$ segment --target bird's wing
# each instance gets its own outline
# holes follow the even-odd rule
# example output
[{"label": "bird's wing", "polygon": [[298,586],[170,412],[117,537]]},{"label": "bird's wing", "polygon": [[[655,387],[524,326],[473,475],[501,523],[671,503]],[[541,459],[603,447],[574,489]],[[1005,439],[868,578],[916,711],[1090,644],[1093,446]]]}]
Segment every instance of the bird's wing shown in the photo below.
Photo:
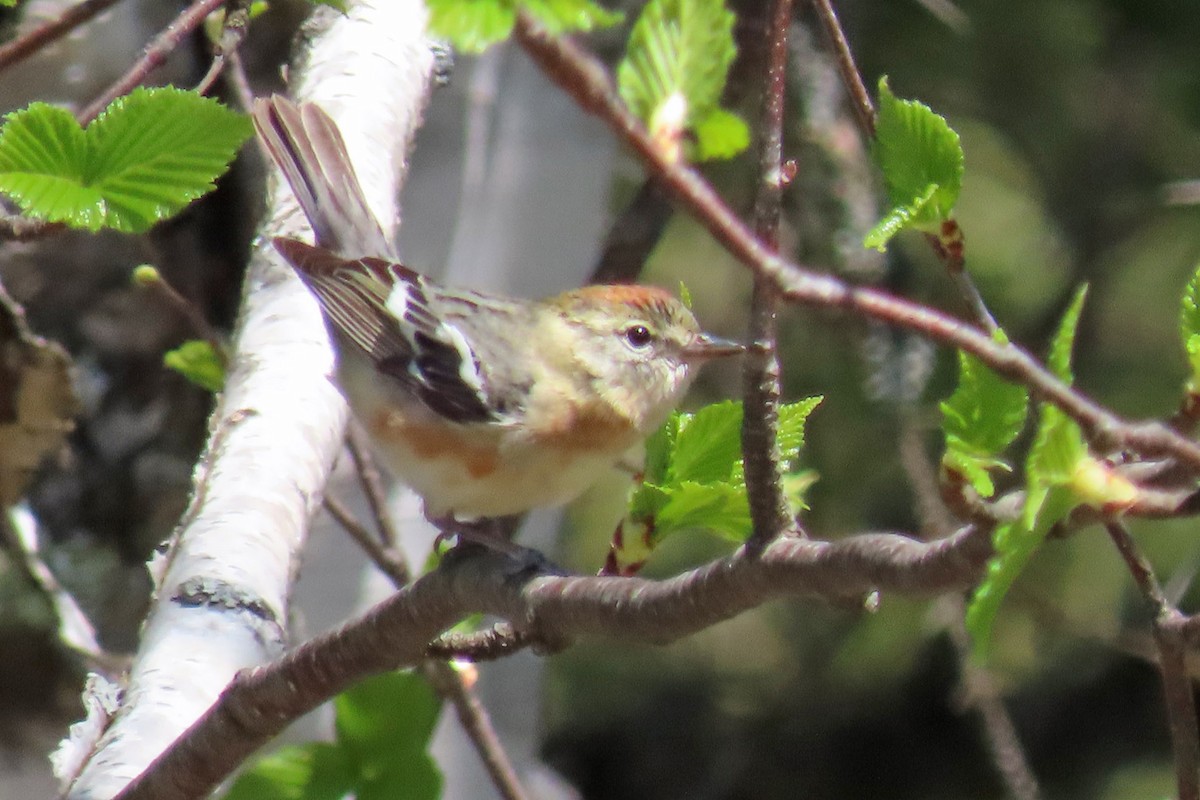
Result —
[{"label": "bird's wing", "polygon": [[432,411],[454,422],[473,422],[497,420],[499,411],[489,402],[483,366],[462,329],[436,307],[441,303],[474,304],[471,293],[451,294],[437,288],[418,273],[402,265],[378,258],[345,259],[322,247],[316,247],[292,238],[275,238],[275,247],[293,266],[316,297],[337,335],[366,354],[379,372],[398,381]]}]

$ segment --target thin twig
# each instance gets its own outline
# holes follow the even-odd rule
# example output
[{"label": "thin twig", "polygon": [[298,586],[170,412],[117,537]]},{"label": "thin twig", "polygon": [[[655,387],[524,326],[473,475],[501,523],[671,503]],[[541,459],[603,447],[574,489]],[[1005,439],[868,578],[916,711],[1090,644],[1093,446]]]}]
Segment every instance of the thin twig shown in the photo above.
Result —
[{"label": "thin twig", "polygon": [[357,422],[352,421],[347,428],[346,443],[372,514],[379,537],[386,547],[394,547],[400,538],[386,504],[387,492],[366,435]]},{"label": "thin twig", "polygon": [[949,606],[947,614],[951,619],[947,627],[958,657],[964,701],[978,713],[993,764],[1012,798],[1016,800],[1037,800],[1041,795],[1038,782],[1030,766],[1015,725],[992,675],[987,669],[976,662],[971,652],[971,646],[964,622],[966,610],[962,596],[956,595],[947,599]]},{"label": "thin twig", "polygon": [[[965,625],[966,605],[962,595],[956,594],[944,598],[946,628],[957,655],[963,702],[978,713],[991,757],[998,774],[1015,800],[1038,800],[1040,791],[1014,724],[991,673],[973,658],[969,636]],[[952,533],[953,520],[939,497],[937,471],[925,450],[920,427],[912,408],[902,408],[901,413],[900,461],[916,496],[923,529],[931,535],[926,538],[941,538]]]},{"label": "thin twig", "polygon": [[863,133],[869,139],[875,136],[875,110],[844,33],[830,0],[813,0],[813,5],[816,11],[836,56],[836,62],[844,84],[849,92],[856,118]]},{"label": "thin twig", "polygon": [[460,671],[445,661],[431,660],[426,662],[425,672],[440,695],[451,702],[463,729],[475,747],[494,785],[505,800],[526,800],[527,796],[486,709]]},{"label": "thin twig", "polygon": [[1127,448],[1145,457],[1171,455],[1200,472],[1200,446],[1157,422],[1136,423],[1124,421],[1074,388],[1065,385],[1026,352],[1013,345],[1000,345],[975,327],[935,309],[870,288],[852,286],[829,275],[820,274],[770,252],[695,170],[666,158],[641,125],[618,98],[601,63],[570,41],[549,35],[528,13],[520,12],[515,29],[516,39],[547,76],[574,98],[582,108],[602,118],[635,153],[652,176],[707,229],[720,244],[755,273],[766,276],[778,286],[784,298],[796,304],[842,310],[916,332],[932,340],[965,351],[1008,380],[1025,385],[1039,398],[1056,405],[1077,422],[1096,448],[1106,452]]},{"label": "thin twig", "polygon": [[78,115],[79,123],[84,126],[93,120],[115,99],[126,94],[143,82],[152,71],[163,64],[172,51],[176,49],[183,40],[202,24],[205,18],[223,4],[226,0],[195,0],[153,40],[135,64]]},{"label": "thin twig", "polygon": [[249,26],[250,0],[226,0],[226,7],[219,41],[215,43],[213,59],[208,70],[195,89],[196,94],[206,95],[236,53],[238,47],[245,37]]},{"label": "thin twig", "polygon": [[[777,341],[777,317],[780,303],[777,286],[765,276],[756,274],[749,314],[748,336],[751,346],[744,359],[743,378],[743,415],[741,436],[744,468],[753,530],[749,542],[758,548],[787,528],[790,514],[789,504],[782,488],[781,456],[778,445],[779,404],[782,391]],[[755,234],[769,252],[778,253],[783,178],[782,169],[783,128],[789,29],[792,11],[792,0],[774,0],[768,18],[766,71],[760,121],[759,184],[753,213]]]},{"label": "thin twig", "polygon": [[645,180],[623,211],[614,220],[606,236],[588,283],[622,283],[636,280],[641,273],[647,260],[661,238],[675,210],[654,180]]},{"label": "thin twig", "polygon": [[[523,800],[526,796],[510,759],[494,729],[487,711],[459,671],[443,660],[429,658],[420,667],[438,693],[453,705],[464,730],[498,791],[507,800]],[[411,581],[410,570],[402,554],[390,544],[382,544],[336,499],[327,494],[324,499],[325,508],[364,550],[375,564],[384,572],[399,590]],[[365,489],[367,482],[360,466],[360,476]]]},{"label": "thin twig", "polygon": [[85,23],[107,8],[115,4],[119,0],[86,0],[70,8],[61,15],[27,31],[10,41],[0,46],[0,71],[26,58],[52,42],[64,36],[77,27]]},{"label": "thin twig", "polygon": [[155,268],[152,274],[146,278],[140,278],[140,268],[134,272],[136,283],[148,291],[184,319],[194,334],[208,343],[223,364],[227,364],[229,359],[228,347],[222,334],[209,322],[197,304],[182,294],[164,278],[160,271]]},{"label": "thin twig", "polygon": [[1170,603],[1145,556],[1141,553],[1126,525],[1117,519],[1108,519],[1104,525],[1125,562],[1140,592],[1154,611],[1153,634],[1159,653],[1159,666],[1162,677],[1172,744],[1179,800],[1200,800],[1200,733],[1192,685],[1186,662],[1186,632],[1190,621]]},{"label": "thin twig", "polygon": [[395,549],[382,544],[371,533],[338,498],[326,492],[323,498],[323,506],[330,515],[363,550],[375,565],[397,586],[402,586],[408,583],[410,579],[409,569],[403,556]]}]

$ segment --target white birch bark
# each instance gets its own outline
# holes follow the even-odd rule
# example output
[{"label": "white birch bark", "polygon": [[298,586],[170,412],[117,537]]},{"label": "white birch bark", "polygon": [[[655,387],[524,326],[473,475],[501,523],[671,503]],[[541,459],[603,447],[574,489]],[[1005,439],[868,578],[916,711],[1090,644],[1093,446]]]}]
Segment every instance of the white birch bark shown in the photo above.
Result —
[{"label": "white birch bark", "polygon": [[[211,420],[211,437],[196,473],[193,499],[163,557],[150,564],[158,590],[122,700],[113,722],[96,743],[64,743],[68,763],[86,762],[67,793],[69,798],[107,798],[115,795],[206,709],[239,670],[263,664],[285,648],[289,593],[306,531],[341,443],[348,410],[331,380],[333,358],[315,301],[267,243],[271,235],[297,235],[308,227],[288,189],[275,182],[264,224],[247,274],[228,383]],[[371,206],[386,225],[398,223],[398,183],[411,137],[420,123],[433,59],[424,35],[427,14],[420,0],[358,0],[345,17],[324,8],[306,63],[294,76],[294,97],[317,101],[339,122]],[[70,758],[71,747],[92,749],[86,759]]]}]

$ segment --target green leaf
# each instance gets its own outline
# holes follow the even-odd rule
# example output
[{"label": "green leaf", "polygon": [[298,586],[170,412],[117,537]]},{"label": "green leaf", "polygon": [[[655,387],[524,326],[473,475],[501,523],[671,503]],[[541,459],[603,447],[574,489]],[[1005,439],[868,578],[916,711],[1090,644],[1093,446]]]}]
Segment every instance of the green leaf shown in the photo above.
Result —
[{"label": "green leaf", "polygon": [[743,151],[750,145],[750,134],[748,126],[740,117],[733,113],[722,109],[715,109],[697,122],[694,128],[696,141],[692,154],[694,160],[701,161],[730,159]]},{"label": "green leaf", "polygon": [[550,33],[558,35],[572,32],[588,32],[599,28],[612,26],[623,20],[623,15],[618,12],[610,11],[589,0],[522,0],[521,5],[544,26]]},{"label": "green leaf", "polygon": [[[985,659],[989,652],[991,632],[1000,604],[1052,527],[1083,501],[1092,499],[1082,497],[1075,484],[1081,468],[1090,458],[1079,425],[1057,407],[1047,403],[1040,403],[1038,431],[1026,461],[1026,496],[1020,519],[998,529],[994,536],[995,555],[989,561],[985,578],[973,595],[967,611],[967,626],[972,635],[977,656]],[[1070,359],[1076,332],[1086,294],[1085,285],[1076,294],[1066,312],[1052,341],[1048,363],[1052,371],[1068,384],[1072,382]]]},{"label": "green leaf", "polygon": [[355,755],[357,761],[366,771],[380,771],[402,752],[425,754],[440,712],[440,700],[421,676],[411,671],[386,673],[366,679],[337,697],[334,702],[336,711],[336,729],[339,743]]},{"label": "green leaf", "polygon": [[797,469],[800,451],[805,443],[805,428],[808,417],[824,400],[824,396],[815,396],[797,402],[781,404],[779,411],[777,442],[782,461],[782,467],[785,472],[791,472]]},{"label": "green leaf", "polygon": [[929,184],[923,192],[916,196],[906,205],[898,205],[889,210],[885,216],[868,231],[864,238],[864,247],[876,249],[881,252],[885,251],[887,243],[899,232],[919,221],[927,206],[931,203],[938,188],[937,184]]},{"label": "green leaf", "polygon": [[[1022,386],[1005,381],[976,358],[960,351],[958,385],[950,398],[940,404],[942,415],[942,430],[946,438],[946,450],[943,460],[944,466],[963,475],[981,496],[990,497],[995,491],[989,472],[993,469],[1008,469],[1008,465],[998,457],[1020,433],[1028,414],[1028,393]],[[997,331],[993,339],[1005,346],[1009,341],[1002,331]]]},{"label": "green leaf", "polygon": [[959,137],[940,116],[922,103],[900,100],[891,93],[886,76],[879,81],[879,101],[873,155],[883,174],[891,208],[880,223],[868,234],[864,246],[880,248],[899,230],[909,227],[930,231],[936,230],[937,223],[950,217],[961,188],[964,160]]},{"label": "green leaf", "polygon": [[696,136],[695,156],[700,159],[726,157],[742,150],[749,141],[747,127],[731,113],[719,111],[719,103],[736,50],[733,37],[735,15],[726,9],[722,0],[650,0],[635,23],[623,59],[616,70],[619,94],[634,114],[646,124],[652,136],[666,147],[678,145],[685,131],[691,130]]},{"label": "green leaf", "polygon": [[1077,290],[1061,322],[1052,342],[1047,362],[1050,369],[1063,383],[1072,384],[1074,379],[1071,369],[1071,357],[1078,325],[1088,288],[1086,284]]},{"label": "green leaf", "polygon": [[735,465],[741,459],[741,443],[742,405],[736,402],[726,401],[706,406],[694,414],[681,414],[668,475],[672,483],[687,481],[702,483],[718,481],[729,481]]},{"label": "green leaf", "polygon": [[308,744],[284,747],[260,760],[240,775],[224,796],[224,800],[340,800],[353,790],[358,776],[357,771],[342,749],[332,744],[314,742]]},{"label": "green leaf", "polygon": [[163,365],[181,374],[191,382],[209,391],[218,392],[223,389],[225,381],[225,366],[222,357],[209,342],[202,340],[188,340],[179,347],[164,354]]},{"label": "green leaf", "polygon": [[249,120],[210,99],[169,87],[154,89],[139,88],[115,101],[84,131],[67,111],[40,102],[8,115],[0,133],[0,190],[12,197],[25,214],[90,230],[108,227],[127,232],[142,232],[212,189],[252,130]]},{"label": "green leaf", "polygon": [[728,483],[714,483],[702,484],[691,481],[684,481],[667,490],[668,501],[656,517],[655,544],[669,533],[685,529],[706,529],[717,533],[737,543],[745,541],[751,530],[750,511],[745,487]]},{"label": "green leaf", "polygon": [[553,34],[592,30],[615,24],[623,18],[621,14],[609,11],[588,0],[455,0],[430,0],[426,3],[430,13],[429,28],[431,33],[467,53],[478,53],[495,43],[508,39],[514,25],[518,8],[523,7]]},{"label": "green leaf", "polygon": [[1185,289],[1181,302],[1179,323],[1181,339],[1188,357],[1191,373],[1188,383],[1188,391],[1193,392],[1200,390],[1200,265],[1199,263]]}]

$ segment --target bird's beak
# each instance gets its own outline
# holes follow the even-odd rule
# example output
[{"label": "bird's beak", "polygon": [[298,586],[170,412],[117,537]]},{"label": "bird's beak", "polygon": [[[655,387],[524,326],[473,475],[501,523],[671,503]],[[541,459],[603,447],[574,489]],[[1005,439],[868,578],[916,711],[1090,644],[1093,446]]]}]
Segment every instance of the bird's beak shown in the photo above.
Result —
[{"label": "bird's beak", "polygon": [[684,349],[683,354],[686,360],[707,360],[713,358],[740,354],[745,352],[746,348],[743,344],[731,340],[718,337],[705,333],[699,333]]}]

